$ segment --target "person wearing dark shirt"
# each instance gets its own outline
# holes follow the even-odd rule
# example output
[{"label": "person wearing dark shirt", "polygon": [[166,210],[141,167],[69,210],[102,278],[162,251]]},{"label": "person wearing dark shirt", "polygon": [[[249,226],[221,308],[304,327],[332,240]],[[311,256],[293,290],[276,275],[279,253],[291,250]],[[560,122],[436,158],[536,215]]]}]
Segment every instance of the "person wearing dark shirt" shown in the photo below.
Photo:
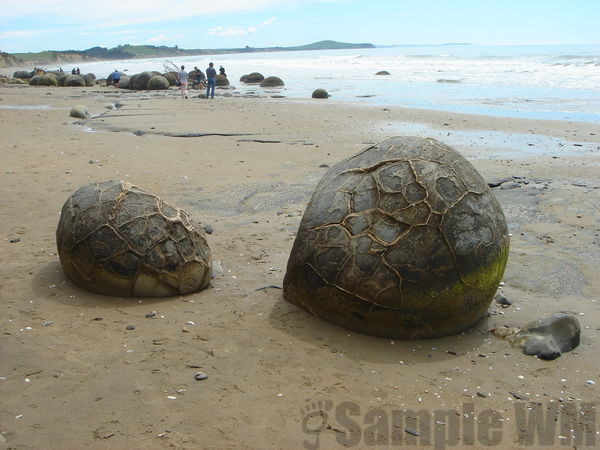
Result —
[{"label": "person wearing dark shirt", "polygon": [[213,66],[215,65],[211,62],[206,70],[207,83],[207,87],[206,98],[214,98],[214,92],[216,84],[216,71]]}]

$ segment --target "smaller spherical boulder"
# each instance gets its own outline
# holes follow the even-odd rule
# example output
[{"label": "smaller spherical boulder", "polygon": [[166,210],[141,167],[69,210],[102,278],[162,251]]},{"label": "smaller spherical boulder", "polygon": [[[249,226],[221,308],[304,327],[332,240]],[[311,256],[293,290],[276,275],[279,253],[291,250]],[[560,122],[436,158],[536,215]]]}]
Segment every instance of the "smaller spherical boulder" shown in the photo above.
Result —
[{"label": "smaller spherical boulder", "polygon": [[330,95],[328,93],[325,89],[319,89],[321,88],[314,90],[312,94],[312,98],[319,99],[324,99],[329,98]]},{"label": "smaller spherical boulder", "polygon": [[279,87],[284,86],[284,83],[282,79],[278,77],[274,76],[270,76],[266,78],[260,83],[260,87]]},{"label": "smaller spherical boulder", "polygon": [[184,211],[168,204],[159,197],[129,183],[117,179],[83,186],[67,199],[62,210],[56,234],[59,258],[66,276],[80,287],[101,294],[130,297],[162,297],[188,294],[207,287],[211,278],[211,252],[201,227],[190,219]]},{"label": "smaller spherical boulder", "polygon": [[257,72],[255,72],[248,74],[244,75],[240,78],[240,82],[243,82],[247,84],[258,84],[262,82],[265,78],[262,74]]},{"label": "smaller spherical boulder", "polygon": [[392,75],[389,73],[391,72],[385,71],[380,71],[375,74],[375,75],[382,76]]},{"label": "smaller spherical boulder", "polygon": [[165,90],[169,88],[169,83],[168,79],[160,75],[155,75],[149,80],[148,85],[148,90]]},{"label": "smaller spherical boulder", "polygon": [[77,105],[73,107],[72,107],[70,111],[70,116],[75,118],[86,119],[90,117],[90,116],[89,112],[85,106],[81,105]]},{"label": "smaller spherical boulder", "polygon": [[64,86],[67,87],[85,87],[86,83],[83,77],[79,75],[68,75],[64,82]]}]

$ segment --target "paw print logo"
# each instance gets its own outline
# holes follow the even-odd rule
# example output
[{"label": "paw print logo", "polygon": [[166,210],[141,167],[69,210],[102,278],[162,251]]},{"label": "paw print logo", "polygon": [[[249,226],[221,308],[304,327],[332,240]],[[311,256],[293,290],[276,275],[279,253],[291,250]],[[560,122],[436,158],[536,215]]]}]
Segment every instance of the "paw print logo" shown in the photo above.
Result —
[{"label": "paw print logo", "polygon": [[315,436],[315,442],[310,442],[306,440],[303,443],[305,448],[311,450],[317,450],[320,446],[320,434],[328,425],[328,412],[333,408],[333,403],[329,400],[324,401],[308,401],[304,408],[301,409],[302,419],[302,431],[306,434]]}]

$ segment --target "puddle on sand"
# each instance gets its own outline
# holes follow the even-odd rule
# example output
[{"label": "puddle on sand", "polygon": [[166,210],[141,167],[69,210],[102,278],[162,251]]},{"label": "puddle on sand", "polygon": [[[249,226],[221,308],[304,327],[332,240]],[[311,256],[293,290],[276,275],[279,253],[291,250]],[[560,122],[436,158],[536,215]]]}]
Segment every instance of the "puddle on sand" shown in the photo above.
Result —
[{"label": "puddle on sand", "polygon": [[536,134],[512,133],[492,131],[471,131],[435,129],[419,123],[406,123],[393,126],[393,132],[403,135],[413,135],[434,138],[458,150],[470,159],[515,159],[536,156],[577,156],[589,153],[600,153],[600,145],[596,143],[589,143],[573,141]]},{"label": "puddle on sand", "polygon": [[40,105],[36,104],[32,105],[13,105],[7,104],[9,105],[0,105],[0,109],[13,110],[45,110],[58,109],[60,108],[56,108],[49,105]]}]

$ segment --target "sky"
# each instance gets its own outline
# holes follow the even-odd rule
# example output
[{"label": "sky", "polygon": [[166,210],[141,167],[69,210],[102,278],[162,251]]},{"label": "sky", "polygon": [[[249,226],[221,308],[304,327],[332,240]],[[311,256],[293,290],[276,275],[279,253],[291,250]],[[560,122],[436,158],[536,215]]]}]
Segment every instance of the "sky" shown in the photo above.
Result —
[{"label": "sky", "polygon": [[5,3],[0,20],[0,51],[15,53],[51,50],[83,50],[97,46],[109,48],[125,44],[176,45],[185,49],[288,46],[301,45],[323,40],[382,45],[464,42],[485,45],[538,44],[600,44],[600,0],[304,0],[127,0],[123,1],[71,0],[0,0]]}]

